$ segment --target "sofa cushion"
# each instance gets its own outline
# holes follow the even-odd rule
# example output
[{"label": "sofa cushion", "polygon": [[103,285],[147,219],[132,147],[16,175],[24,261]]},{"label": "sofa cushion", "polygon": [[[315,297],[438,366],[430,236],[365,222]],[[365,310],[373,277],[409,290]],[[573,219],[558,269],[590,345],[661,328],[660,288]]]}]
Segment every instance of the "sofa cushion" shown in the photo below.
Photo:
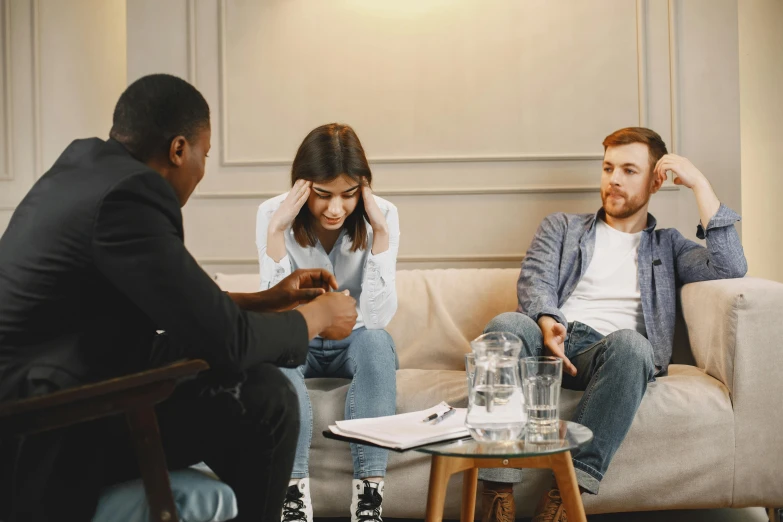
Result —
[{"label": "sofa cushion", "polygon": [[[170,472],[171,489],[181,522],[220,522],[233,519],[238,515],[237,501],[233,490],[226,484],[218,480],[204,465],[197,467]],[[143,484],[140,479],[126,482],[106,488],[101,496],[92,522],[136,522],[150,520],[149,511]]]}]

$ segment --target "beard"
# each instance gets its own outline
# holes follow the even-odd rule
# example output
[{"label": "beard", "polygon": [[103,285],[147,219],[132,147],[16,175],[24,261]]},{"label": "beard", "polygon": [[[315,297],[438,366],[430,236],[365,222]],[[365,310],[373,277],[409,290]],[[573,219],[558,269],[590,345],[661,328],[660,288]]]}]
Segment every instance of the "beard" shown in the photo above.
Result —
[{"label": "beard", "polygon": [[[647,192],[630,197],[626,192],[613,188],[601,189],[601,196],[604,212],[609,216],[616,219],[624,219],[632,216],[635,214],[648,203],[651,194]],[[611,199],[608,198],[613,195],[620,196],[622,199],[615,198]]]}]

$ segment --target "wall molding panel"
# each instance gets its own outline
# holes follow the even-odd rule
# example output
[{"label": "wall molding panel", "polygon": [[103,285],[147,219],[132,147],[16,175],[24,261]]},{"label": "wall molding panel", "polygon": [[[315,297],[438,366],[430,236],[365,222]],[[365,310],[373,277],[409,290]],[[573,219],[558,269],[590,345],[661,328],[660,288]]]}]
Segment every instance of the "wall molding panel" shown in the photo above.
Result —
[{"label": "wall molding panel", "polygon": [[40,177],[43,173],[42,111],[41,92],[42,94],[41,76],[41,49],[40,26],[40,9],[39,0],[32,0],[32,59],[33,111],[34,139],[34,179]]},{"label": "wall molding panel", "polygon": [[196,30],[197,26],[196,11],[196,0],[186,0],[186,6],[187,20],[186,25],[187,29],[188,67],[188,81],[195,86],[197,86],[197,66],[198,62],[197,47],[197,35]]},{"label": "wall molding panel", "polygon": [[[589,193],[600,193],[600,185],[553,185],[551,186],[507,187],[488,187],[430,188],[412,188],[377,190],[373,192],[380,197],[413,196],[420,196],[424,197],[433,196],[496,195],[523,194]],[[273,191],[266,192],[197,192],[192,195],[192,199],[269,199],[277,196],[281,192]],[[680,187],[666,182],[659,190],[664,191],[679,191]]]},{"label": "wall molding panel", "polygon": [[[513,253],[511,254],[468,254],[446,255],[398,255],[397,258],[398,263],[464,263],[487,262],[521,262],[525,255],[524,253]],[[258,258],[246,257],[207,258],[205,257],[196,259],[200,265],[258,265]]]},{"label": "wall molding panel", "polygon": [[678,64],[678,60],[679,40],[677,35],[676,5],[675,0],[668,0],[668,23],[669,45],[670,104],[671,134],[670,153],[679,154],[679,141],[680,131],[679,114],[680,96]]},{"label": "wall molding panel", "polygon": [[3,32],[3,68],[2,72],[3,76],[2,80],[3,90],[3,134],[4,156],[3,169],[0,173],[0,181],[13,181],[14,177],[13,158],[13,100],[11,74],[12,74],[11,32],[12,28],[11,19],[11,0],[2,0]]},{"label": "wall molding panel", "polygon": [[[240,167],[269,167],[290,166],[292,158],[233,158],[230,152],[231,137],[229,129],[230,111],[228,96],[229,74],[227,70],[227,20],[228,0],[217,0],[218,50],[219,108],[220,115],[219,122],[220,166],[230,169]],[[413,164],[473,162],[478,163],[492,162],[559,161],[600,160],[604,157],[601,153],[579,152],[561,152],[563,153],[481,155],[449,155],[441,154],[421,156],[390,156],[368,157],[370,164]],[[638,126],[648,126],[649,94],[647,82],[647,58],[649,51],[646,35],[646,27],[649,22],[647,11],[648,0],[636,0],[636,14],[635,18],[637,51],[637,64]],[[673,40],[669,52],[671,70],[676,66],[674,62],[676,51]],[[667,21],[671,34],[674,21],[674,15],[672,11]],[[672,136],[676,132],[674,128],[677,124],[676,120],[672,120]],[[671,88],[673,97],[677,85],[673,83]],[[675,0],[668,0],[671,5]],[[676,113],[673,106],[671,112]]]}]

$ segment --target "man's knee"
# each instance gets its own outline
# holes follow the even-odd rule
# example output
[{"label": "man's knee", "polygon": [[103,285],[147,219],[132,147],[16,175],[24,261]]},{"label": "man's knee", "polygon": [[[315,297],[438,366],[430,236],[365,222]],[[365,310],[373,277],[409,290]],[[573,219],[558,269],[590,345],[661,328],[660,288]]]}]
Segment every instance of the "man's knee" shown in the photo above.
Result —
[{"label": "man's knee", "polygon": [[540,328],[536,322],[527,315],[517,312],[507,312],[499,315],[492,319],[484,329],[484,333],[497,332],[509,332],[518,336],[523,342],[527,353],[522,353],[521,356],[530,355],[539,355],[538,351],[542,341],[542,334]]},{"label": "man's knee", "polygon": [[296,390],[290,379],[283,373],[282,369],[270,364],[260,364],[249,369],[246,373],[246,378],[241,388],[241,400],[246,410],[251,414],[256,415],[260,414],[265,417],[270,414],[288,427],[294,427],[298,430],[299,418],[299,402]]},{"label": "man's knee", "polygon": [[649,375],[654,369],[654,357],[652,346],[649,340],[635,330],[624,329],[611,333],[607,338],[612,350],[616,355],[620,355],[623,360],[623,366],[638,368]]}]

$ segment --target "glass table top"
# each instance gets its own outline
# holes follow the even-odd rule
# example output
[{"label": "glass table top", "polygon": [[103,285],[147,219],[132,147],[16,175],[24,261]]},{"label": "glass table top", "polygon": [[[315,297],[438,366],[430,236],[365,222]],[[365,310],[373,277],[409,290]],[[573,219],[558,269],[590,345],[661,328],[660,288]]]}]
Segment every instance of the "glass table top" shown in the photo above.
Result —
[{"label": "glass table top", "polygon": [[590,429],[577,423],[566,421],[560,421],[558,430],[554,430],[549,434],[542,436],[540,441],[533,442],[524,438],[517,440],[505,442],[477,442],[473,438],[437,443],[417,448],[416,451],[433,455],[461,457],[484,458],[517,458],[550,455],[579,448],[593,439],[593,434]]}]

